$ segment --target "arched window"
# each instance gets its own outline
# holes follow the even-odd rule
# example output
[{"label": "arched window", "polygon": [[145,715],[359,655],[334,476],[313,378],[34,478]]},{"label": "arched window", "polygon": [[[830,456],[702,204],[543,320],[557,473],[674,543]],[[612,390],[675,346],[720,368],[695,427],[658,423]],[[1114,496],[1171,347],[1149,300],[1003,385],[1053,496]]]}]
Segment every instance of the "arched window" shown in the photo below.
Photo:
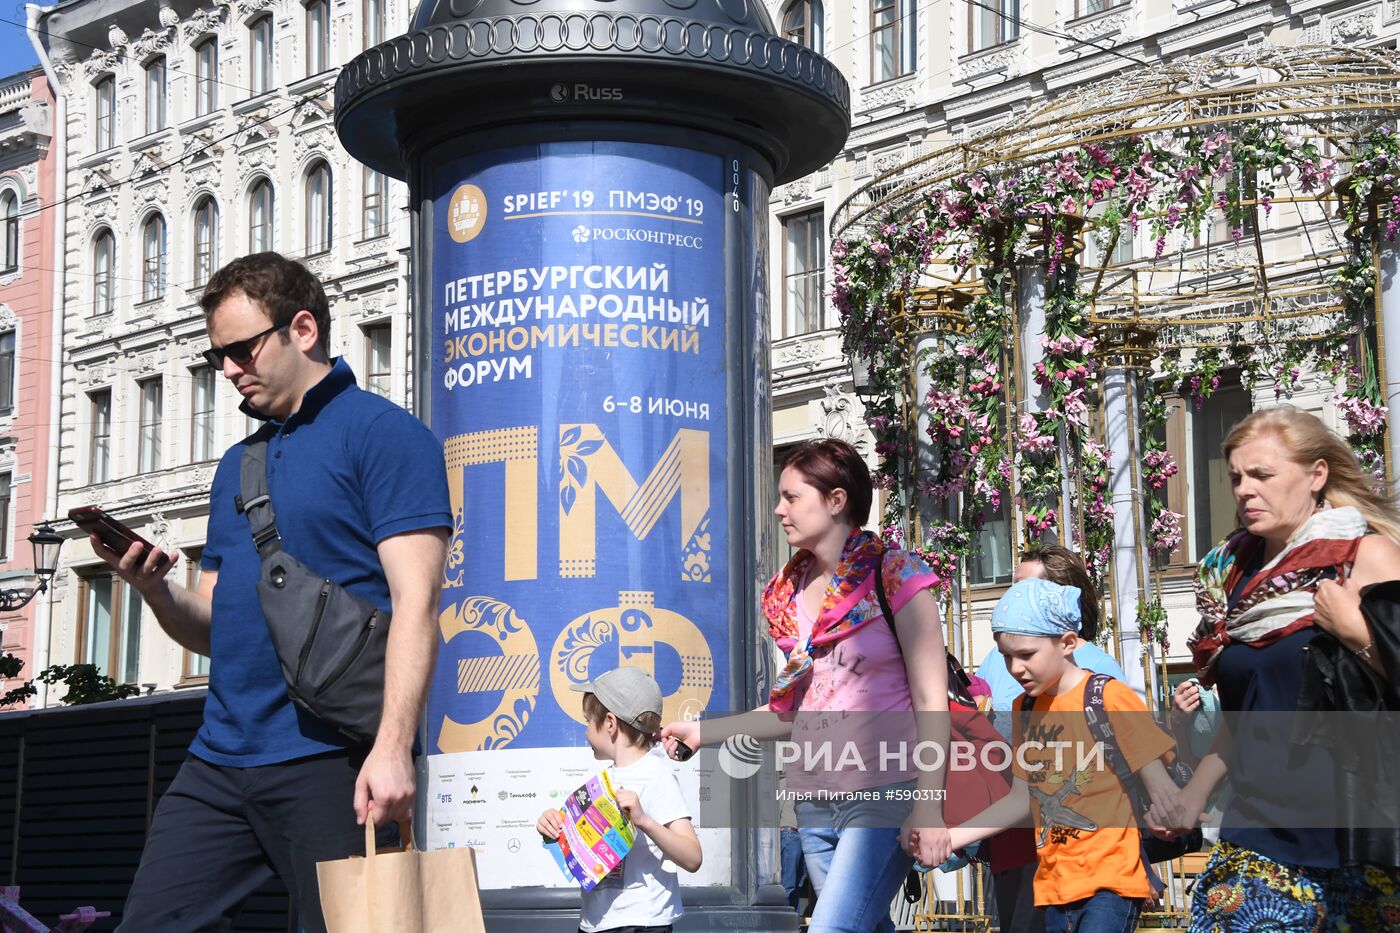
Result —
[{"label": "arched window", "polygon": [[195,46],[196,66],[196,115],[202,115],[211,113],[218,108],[218,55],[216,40],[212,36]]},{"label": "arched window", "polygon": [[145,132],[149,134],[165,129],[167,125],[167,72],[166,59],[158,56],[145,66],[146,114]]},{"label": "arched window", "polygon": [[198,201],[193,211],[193,236],[192,249],[193,285],[200,286],[206,283],[218,266],[218,208],[212,196],[205,196]]},{"label": "arched window", "polygon": [[115,258],[115,241],[111,229],[103,228],[95,235],[93,243],[93,276],[92,313],[98,315],[111,313],[115,307],[114,280]]},{"label": "arched window", "polygon": [[18,198],[12,191],[0,192],[0,222],[3,226],[3,255],[0,255],[0,272],[9,272],[18,268],[19,248],[19,221]]},{"label": "arched window", "polygon": [[267,178],[261,178],[250,188],[249,203],[249,252],[254,253],[268,251],[274,249],[275,239],[275,207],[273,187]]},{"label": "arched window", "polygon": [[306,177],[305,198],[306,255],[312,255],[329,250],[332,238],[332,181],[330,168],[323,160],[313,165]]},{"label": "arched window", "polygon": [[102,151],[114,147],[116,143],[115,88],[115,79],[111,76],[106,76],[95,82],[95,151]]},{"label": "arched window", "polygon": [[305,4],[306,24],[306,42],[307,58],[306,65],[308,74],[317,74],[327,69],[329,65],[329,20],[327,0],[310,0]]},{"label": "arched window", "polygon": [[781,32],[783,37],[806,47],[820,54],[823,52],[824,20],[821,0],[792,0],[783,11]]},{"label": "arched window", "polygon": [[259,95],[268,92],[275,86],[274,67],[273,22],[270,14],[255,19],[249,26],[251,81],[252,94]]},{"label": "arched window", "polygon": [[166,225],[162,215],[153,212],[142,226],[142,301],[150,301],[164,297],[166,290],[166,258],[167,254]]}]

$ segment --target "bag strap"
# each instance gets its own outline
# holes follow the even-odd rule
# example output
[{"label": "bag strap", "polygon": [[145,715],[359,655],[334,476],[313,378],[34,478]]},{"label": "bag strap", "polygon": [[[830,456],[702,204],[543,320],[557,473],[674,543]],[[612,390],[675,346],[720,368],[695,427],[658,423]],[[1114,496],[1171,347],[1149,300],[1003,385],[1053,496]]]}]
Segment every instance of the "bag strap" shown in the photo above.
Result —
[{"label": "bag strap", "polygon": [[[365,837],[365,855],[367,859],[374,859],[377,850],[376,826],[372,807],[368,814],[364,825]],[[412,831],[412,819],[397,821],[400,837],[400,844],[399,851],[408,851],[414,849],[414,841]]]},{"label": "bag strap", "polygon": [[875,590],[882,614],[894,636],[901,653],[903,654],[902,644],[899,643],[899,638],[893,612],[886,593],[883,578],[883,563],[885,551],[881,550],[877,559],[875,570]]},{"label": "bag strap", "polygon": [[375,822],[372,809],[367,816],[364,824],[365,842],[365,858],[372,859],[376,856],[377,848],[377,844]]},{"label": "bag strap", "polygon": [[255,547],[261,560],[281,550],[280,535],[276,526],[275,512],[270,497],[267,478],[268,429],[264,427],[255,432],[245,443],[240,466],[240,492],[235,498],[236,511],[247,516]]},{"label": "bag strap", "polygon": [[1085,688],[1084,712],[1087,724],[1093,739],[1104,746],[1108,763],[1138,812],[1147,809],[1142,805],[1145,796],[1141,781],[1131,770],[1116,740],[1104,702],[1105,687],[1112,679],[1109,675],[1091,672]]},{"label": "bag strap", "polygon": [[[967,706],[976,707],[976,702],[970,693],[971,681],[961,664],[953,654],[945,649],[947,672],[947,682],[950,699]],[[902,657],[904,653],[895,622],[895,617],[887,596],[883,578],[883,562],[886,550],[880,550],[875,569],[875,583],[874,587],[882,614],[894,637]]]}]

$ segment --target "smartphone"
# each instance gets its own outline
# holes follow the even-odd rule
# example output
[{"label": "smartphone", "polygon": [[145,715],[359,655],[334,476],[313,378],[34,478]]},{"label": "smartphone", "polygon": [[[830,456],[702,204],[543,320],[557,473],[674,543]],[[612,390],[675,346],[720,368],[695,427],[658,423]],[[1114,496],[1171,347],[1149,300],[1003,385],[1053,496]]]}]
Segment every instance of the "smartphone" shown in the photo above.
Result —
[{"label": "smartphone", "polygon": [[104,545],[118,554],[126,554],[132,543],[139,542],[145,545],[148,550],[153,548],[152,544],[131,529],[96,506],[81,506],[69,510],[68,517],[86,532],[97,534]]}]

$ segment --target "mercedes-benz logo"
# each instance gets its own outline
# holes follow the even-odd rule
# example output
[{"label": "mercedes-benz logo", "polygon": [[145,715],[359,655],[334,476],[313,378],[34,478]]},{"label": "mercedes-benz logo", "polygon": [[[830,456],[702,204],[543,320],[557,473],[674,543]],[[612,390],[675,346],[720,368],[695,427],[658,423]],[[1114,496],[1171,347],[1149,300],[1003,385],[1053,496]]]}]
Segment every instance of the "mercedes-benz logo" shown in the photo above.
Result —
[{"label": "mercedes-benz logo", "polygon": [[508,851],[512,853],[518,852],[521,847],[521,843],[519,839],[514,837],[508,840],[507,847]]}]

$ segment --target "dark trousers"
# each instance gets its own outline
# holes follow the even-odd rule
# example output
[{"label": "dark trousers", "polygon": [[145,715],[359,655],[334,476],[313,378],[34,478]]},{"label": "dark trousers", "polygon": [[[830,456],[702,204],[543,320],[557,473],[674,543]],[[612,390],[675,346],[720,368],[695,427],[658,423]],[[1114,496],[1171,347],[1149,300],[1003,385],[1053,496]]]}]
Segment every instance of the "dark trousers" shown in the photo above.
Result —
[{"label": "dark trousers", "polygon": [[[364,829],[357,825],[353,807],[354,785],[365,753],[345,751],[261,767],[237,768],[214,765],[192,756],[186,760],[156,809],[139,867],[118,928],[121,933],[198,933],[230,930],[245,900],[275,873],[285,883],[298,910],[300,924],[307,933],[325,933],[317,886],[316,863],[364,853]],[[398,839],[398,826],[376,827],[379,845],[394,845]]]},{"label": "dark trousers", "polygon": [[1044,911],[1036,908],[1034,901],[1033,878],[1038,864],[1033,861],[1031,863],[995,873],[993,877],[993,891],[996,902],[1001,933],[1044,933],[1045,927]]}]

